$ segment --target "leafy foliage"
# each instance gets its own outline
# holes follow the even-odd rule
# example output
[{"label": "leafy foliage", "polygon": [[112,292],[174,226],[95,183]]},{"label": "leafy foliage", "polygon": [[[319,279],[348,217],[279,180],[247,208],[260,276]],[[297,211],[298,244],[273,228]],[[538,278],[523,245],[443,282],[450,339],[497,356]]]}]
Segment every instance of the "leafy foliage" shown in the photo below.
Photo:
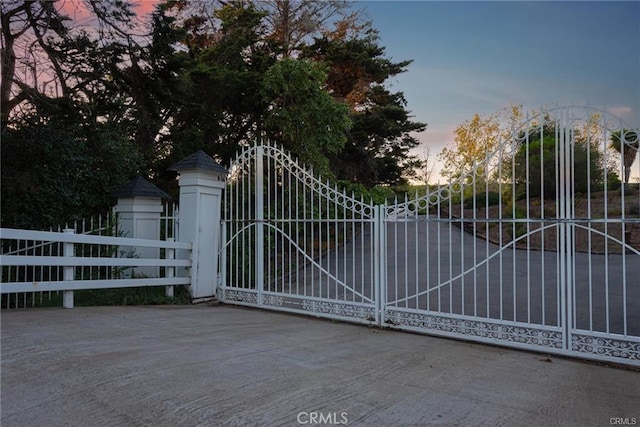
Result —
[{"label": "leafy foliage", "polygon": [[[565,131],[556,128],[555,123],[545,118],[543,124],[534,127],[520,135],[521,142],[512,160],[508,160],[505,170],[507,177],[513,177],[516,190],[516,198],[523,197],[527,194],[531,197],[555,198],[558,184],[556,177],[562,172],[558,171],[557,160],[560,154],[555,131],[561,132]],[[573,173],[572,189],[577,193],[585,193],[602,189],[605,184],[605,178],[603,156],[596,139],[587,138],[584,132],[579,129],[570,129],[567,133],[575,143],[572,145]],[[609,180],[615,179],[610,175]]]},{"label": "leafy foliage", "polygon": [[240,148],[269,137],[324,174],[341,179],[351,179],[366,186],[402,184],[419,161],[408,152],[419,143],[414,135],[427,125],[411,121],[403,93],[392,93],[385,85],[389,78],[406,71],[410,61],[394,62],[386,58],[375,31],[342,1],[332,2],[269,0],[264,2],[171,0],[159,3],[145,28],[137,19],[130,2],[97,2],[80,0],[72,5],[81,8],[90,25],[81,25],[68,16],[64,2],[2,2],[2,77],[0,92],[2,106],[2,164],[3,226],[46,227],[103,209],[108,203],[108,193],[136,174],[145,176],[170,194],[176,195],[175,175],[166,168],[201,148],[226,165]]},{"label": "leafy foliage", "polygon": [[117,129],[107,125],[92,128],[87,134],[73,125],[65,126],[63,122],[54,120],[48,123],[31,122],[18,129],[8,129],[3,132],[1,149],[2,205],[1,227],[44,229],[91,216],[97,212],[106,212],[113,202],[109,195],[112,190],[122,185],[137,170],[139,158],[135,147],[131,141]]},{"label": "leafy foliage", "polygon": [[328,155],[340,153],[346,139],[345,133],[351,124],[346,105],[339,103],[327,92],[323,90],[323,83],[327,77],[324,67],[310,61],[285,59],[274,64],[265,74],[262,92],[265,102],[270,104],[263,121],[263,129],[268,138],[278,141],[287,149],[299,155],[300,160],[315,167],[317,172],[325,173],[329,172]]},{"label": "leafy foliage", "polygon": [[450,178],[462,178],[469,182],[481,182],[486,179],[485,174],[490,155],[494,152],[500,143],[509,139],[513,127],[522,117],[522,105],[513,105],[497,113],[485,117],[475,114],[473,118],[459,125],[455,130],[455,138],[453,143],[442,150],[439,157],[443,164],[442,174]]},{"label": "leafy foliage", "polygon": [[416,157],[409,154],[410,150],[420,144],[413,134],[426,130],[426,124],[410,120],[410,113],[406,108],[406,99],[401,92],[393,93],[383,84],[389,79],[405,71],[411,61],[393,62],[384,56],[384,48],[378,45],[378,33],[367,24],[362,26],[359,33],[344,38],[326,35],[303,49],[303,56],[329,64],[327,87],[334,97],[347,103],[350,107],[353,126],[348,133],[344,148],[329,159],[336,176],[363,184],[370,187],[379,184],[399,185],[406,182],[407,177],[411,176],[421,164]]}]

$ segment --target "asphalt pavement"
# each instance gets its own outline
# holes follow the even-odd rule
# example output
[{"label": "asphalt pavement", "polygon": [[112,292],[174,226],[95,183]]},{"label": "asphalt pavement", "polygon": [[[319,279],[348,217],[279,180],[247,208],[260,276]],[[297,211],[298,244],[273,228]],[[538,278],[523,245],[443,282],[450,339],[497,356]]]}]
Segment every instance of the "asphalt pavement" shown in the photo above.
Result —
[{"label": "asphalt pavement", "polygon": [[373,426],[585,426],[640,425],[640,371],[498,347],[273,312],[221,305],[203,306],[91,307],[1,310],[1,426],[302,426],[325,425]]}]

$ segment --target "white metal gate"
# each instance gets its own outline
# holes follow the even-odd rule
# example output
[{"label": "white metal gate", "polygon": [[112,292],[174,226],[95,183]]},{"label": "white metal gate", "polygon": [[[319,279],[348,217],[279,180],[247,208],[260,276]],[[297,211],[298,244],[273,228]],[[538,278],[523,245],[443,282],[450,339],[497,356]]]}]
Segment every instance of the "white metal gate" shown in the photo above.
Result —
[{"label": "white metal gate", "polygon": [[[258,146],[245,150],[230,167],[223,232],[221,299],[226,302],[297,312],[546,352],[640,365],[640,192],[636,183],[624,190],[618,179],[638,144],[638,129],[630,130],[605,112],[565,106],[531,118],[458,179],[413,200],[376,206],[341,192],[319,180],[276,147]],[[623,142],[615,150],[610,143],[617,131]]]},{"label": "white metal gate", "polygon": [[380,311],[376,306],[376,293],[379,288],[375,259],[379,255],[370,238],[379,234],[375,232],[374,214],[377,208],[342,193],[328,184],[324,183],[302,168],[286,153],[273,146],[255,146],[242,153],[232,165],[228,177],[223,225],[223,244],[221,255],[222,280],[221,297],[223,301],[288,311],[308,313],[367,323],[380,323]]}]

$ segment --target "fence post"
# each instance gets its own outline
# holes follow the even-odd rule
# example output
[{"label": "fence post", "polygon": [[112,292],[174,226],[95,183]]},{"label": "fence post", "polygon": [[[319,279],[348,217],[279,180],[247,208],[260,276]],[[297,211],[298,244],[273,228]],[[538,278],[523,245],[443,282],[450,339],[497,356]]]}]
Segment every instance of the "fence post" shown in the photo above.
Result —
[{"label": "fence post", "polygon": [[198,302],[213,299],[216,295],[218,283],[218,258],[221,221],[221,214],[222,192],[225,186],[226,170],[201,150],[171,166],[169,170],[178,172],[180,192],[179,199],[180,212],[179,229],[179,237],[180,241],[192,243],[191,264],[191,284],[189,289],[192,302]]},{"label": "fence post", "polygon": [[[74,307],[74,290],[63,290],[63,307],[69,309]],[[74,280],[74,266],[64,266],[63,269],[63,279],[66,283]],[[65,242],[63,246],[63,257],[74,257],[74,242]],[[67,228],[63,230],[63,233],[68,234],[75,234],[75,230]]]},{"label": "fence post", "polygon": [[[174,285],[166,285],[165,288],[165,296],[169,298],[174,298]],[[175,249],[171,248],[167,248],[165,254],[165,259],[169,259],[173,260],[175,257]],[[165,267],[165,278],[174,278],[174,271],[175,267]],[[168,238],[165,240],[172,242],[175,240],[172,238]]]}]

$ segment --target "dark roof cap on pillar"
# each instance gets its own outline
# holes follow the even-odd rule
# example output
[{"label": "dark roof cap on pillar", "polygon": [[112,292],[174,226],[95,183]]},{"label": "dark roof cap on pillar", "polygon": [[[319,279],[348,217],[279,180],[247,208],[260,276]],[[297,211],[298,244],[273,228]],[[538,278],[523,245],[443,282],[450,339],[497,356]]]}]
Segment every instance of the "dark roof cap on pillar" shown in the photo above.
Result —
[{"label": "dark roof cap on pillar", "polygon": [[221,174],[226,174],[227,170],[222,166],[217,163],[208,155],[204,151],[200,150],[195,153],[178,162],[169,168],[167,170],[179,172],[181,171],[198,169],[205,170],[209,170]]},{"label": "dark roof cap on pillar", "polygon": [[169,195],[154,185],[145,180],[139,176],[128,182],[121,188],[112,192],[112,196],[119,198],[123,198],[146,197],[151,198],[172,199]]}]

